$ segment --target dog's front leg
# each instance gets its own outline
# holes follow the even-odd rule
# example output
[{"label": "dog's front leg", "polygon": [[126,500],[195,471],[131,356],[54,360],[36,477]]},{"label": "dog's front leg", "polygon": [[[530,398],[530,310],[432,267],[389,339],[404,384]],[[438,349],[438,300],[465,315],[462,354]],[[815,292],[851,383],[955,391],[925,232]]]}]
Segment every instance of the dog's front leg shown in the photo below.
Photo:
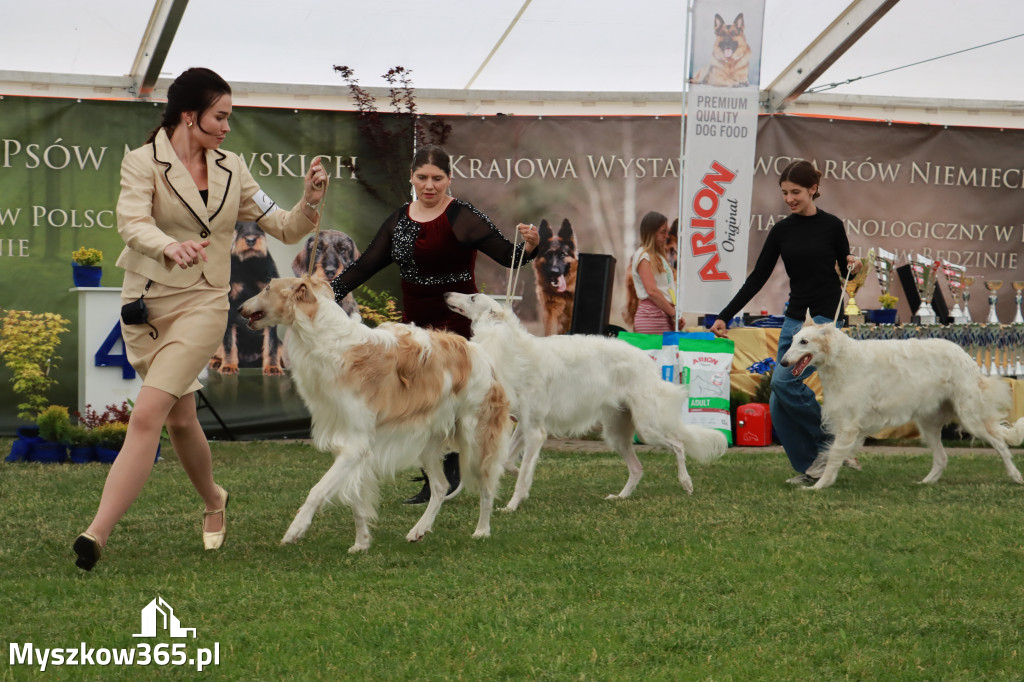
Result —
[{"label": "dog's front leg", "polygon": [[541,448],[546,438],[546,433],[543,429],[534,427],[527,422],[521,421],[516,430],[515,437],[520,439],[524,453],[517,478],[514,493],[504,509],[506,511],[515,511],[521,503],[528,498]]},{"label": "dog's front leg", "polygon": [[827,452],[827,463],[824,470],[819,479],[811,488],[817,490],[827,488],[834,483],[845,459],[852,457],[856,448],[861,441],[856,431],[844,431],[837,434],[831,446]]},{"label": "dog's front leg", "polygon": [[431,496],[424,513],[416,524],[409,532],[405,538],[410,542],[416,542],[423,538],[430,531],[449,488],[449,484],[444,475],[442,460],[444,456],[439,453],[435,452],[426,456],[422,464],[424,471],[429,479]]},{"label": "dog's front leg", "polygon": [[[281,541],[281,544],[291,544],[296,542],[304,536],[315,514],[335,493],[342,482],[352,475],[352,468],[351,463],[347,457],[336,456],[335,461],[318,483],[313,487]],[[366,549],[370,545],[367,539],[366,546],[358,549]],[[357,534],[357,546],[359,541]]]}]

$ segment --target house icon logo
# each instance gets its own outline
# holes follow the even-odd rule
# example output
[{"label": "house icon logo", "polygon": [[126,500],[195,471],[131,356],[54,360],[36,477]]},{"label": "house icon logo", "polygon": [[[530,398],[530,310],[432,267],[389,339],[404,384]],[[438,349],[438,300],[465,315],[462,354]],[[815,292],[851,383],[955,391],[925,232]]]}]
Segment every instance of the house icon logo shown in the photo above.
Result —
[{"label": "house icon logo", "polygon": [[156,637],[158,628],[167,631],[171,638],[183,638],[188,637],[190,632],[192,638],[196,638],[196,628],[185,628],[181,627],[179,619],[174,615],[172,607],[164,600],[158,596],[141,610],[141,633],[132,635],[135,637]]}]

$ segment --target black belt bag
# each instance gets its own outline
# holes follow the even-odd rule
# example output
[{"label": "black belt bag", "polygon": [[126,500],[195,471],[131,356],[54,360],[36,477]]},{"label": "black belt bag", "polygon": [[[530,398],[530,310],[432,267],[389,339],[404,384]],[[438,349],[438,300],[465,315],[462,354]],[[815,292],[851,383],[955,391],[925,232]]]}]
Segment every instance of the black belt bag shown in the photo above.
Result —
[{"label": "black belt bag", "polygon": [[138,299],[129,303],[123,305],[121,311],[121,319],[124,324],[129,325],[134,325],[147,324],[152,330],[148,335],[155,340],[158,336],[158,332],[154,326],[148,321],[148,310],[144,301],[144,295],[148,292],[153,280],[149,280],[142,294]]}]

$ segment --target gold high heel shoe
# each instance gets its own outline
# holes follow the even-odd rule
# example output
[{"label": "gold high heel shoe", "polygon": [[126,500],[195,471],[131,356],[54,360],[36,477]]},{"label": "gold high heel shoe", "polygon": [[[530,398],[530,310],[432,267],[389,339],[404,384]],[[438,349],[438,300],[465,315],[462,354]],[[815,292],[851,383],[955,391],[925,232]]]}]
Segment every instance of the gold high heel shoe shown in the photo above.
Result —
[{"label": "gold high heel shoe", "polygon": [[203,525],[205,528],[205,520],[207,516],[222,514],[222,526],[219,531],[211,532],[203,531],[203,535],[204,549],[211,550],[219,549],[222,545],[225,538],[226,530],[226,507],[229,500],[229,496],[228,492],[218,485],[222,497],[223,503],[221,508],[216,510],[203,512]]},{"label": "gold high heel shoe", "polygon": [[97,539],[89,533],[83,533],[78,536],[73,544],[73,551],[77,554],[76,562],[76,566],[86,571],[91,571],[94,566],[101,557],[102,548]]}]

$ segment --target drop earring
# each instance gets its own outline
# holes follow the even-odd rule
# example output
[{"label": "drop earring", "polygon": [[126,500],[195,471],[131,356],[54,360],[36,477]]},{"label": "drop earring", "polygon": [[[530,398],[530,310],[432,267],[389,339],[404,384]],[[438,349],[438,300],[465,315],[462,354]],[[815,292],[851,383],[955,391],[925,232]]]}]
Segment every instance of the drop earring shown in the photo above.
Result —
[{"label": "drop earring", "polygon": [[189,128],[193,127],[193,121],[189,120],[187,123],[187,125]]}]

